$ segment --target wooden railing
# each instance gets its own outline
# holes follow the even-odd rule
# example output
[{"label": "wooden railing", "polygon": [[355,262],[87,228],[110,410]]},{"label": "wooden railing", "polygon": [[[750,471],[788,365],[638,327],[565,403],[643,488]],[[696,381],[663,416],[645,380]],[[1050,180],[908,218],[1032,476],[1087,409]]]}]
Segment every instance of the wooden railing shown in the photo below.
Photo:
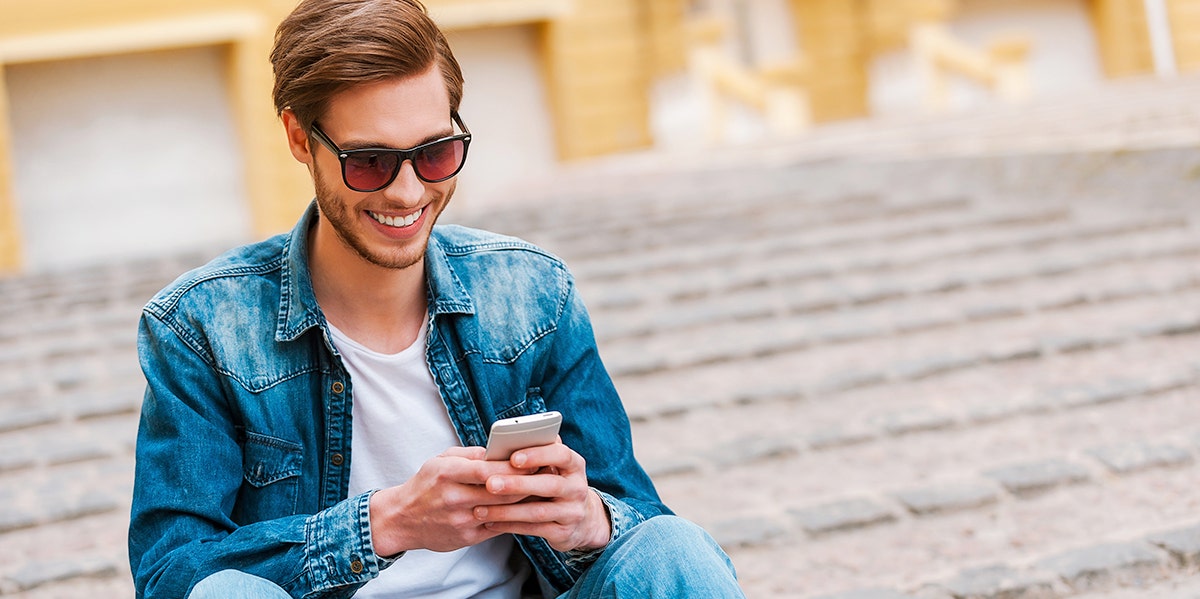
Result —
[{"label": "wooden railing", "polygon": [[688,26],[689,49],[689,72],[702,90],[708,111],[707,134],[711,142],[718,143],[728,138],[729,110],[732,102],[737,102],[750,108],[762,116],[771,134],[781,136],[798,133],[811,125],[811,117],[805,87],[808,74],[804,62],[798,59],[785,64],[754,68],[744,65],[729,55],[723,46],[729,26],[726,21],[715,17],[695,18]]},{"label": "wooden railing", "polygon": [[948,0],[932,0],[921,5],[918,18],[910,33],[910,42],[925,89],[924,103],[931,111],[945,111],[950,105],[949,82],[951,77],[960,77],[974,82],[990,90],[1003,100],[1016,103],[1026,99],[1032,94],[1027,59],[1032,44],[1025,35],[1011,34],[995,38],[982,48],[973,47],[956,37],[947,25],[954,3]]}]

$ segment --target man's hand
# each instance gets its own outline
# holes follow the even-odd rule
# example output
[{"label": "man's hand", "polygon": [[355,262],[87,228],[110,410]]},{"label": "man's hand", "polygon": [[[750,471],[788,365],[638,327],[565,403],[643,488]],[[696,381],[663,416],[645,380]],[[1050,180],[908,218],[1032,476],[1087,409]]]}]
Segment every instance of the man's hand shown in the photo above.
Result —
[{"label": "man's hand", "polygon": [[[486,479],[486,490],[495,500],[481,503],[474,509],[474,519],[488,531],[494,533],[509,533],[542,537],[557,551],[603,548],[609,542],[611,527],[606,509],[600,497],[589,489],[584,458],[560,442],[552,445],[525,449],[514,453],[507,464],[512,472],[495,472]],[[509,501],[514,497],[529,497],[521,502]]]},{"label": "man's hand", "polygon": [[517,490],[500,493],[490,492],[484,484],[494,477],[516,478],[536,472],[536,467],[520,469],[502,461],[485,461],[483,447],[453,447],[426,462],[414,476],[400,486],[379,490],[370,499],[371,532],[377,555],[388,556],[412,549],[426,549],[443,552],[477,544],[508,531],[489,528],[474,515],[476,507],[512,504],[525,499],[527,495]]}]

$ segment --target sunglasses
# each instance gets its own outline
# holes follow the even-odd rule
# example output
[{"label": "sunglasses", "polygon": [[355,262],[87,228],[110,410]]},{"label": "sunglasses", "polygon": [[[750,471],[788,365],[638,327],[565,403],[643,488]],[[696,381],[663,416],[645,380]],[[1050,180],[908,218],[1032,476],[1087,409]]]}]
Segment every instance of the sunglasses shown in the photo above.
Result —
[{"label": "sunglasses", "polygon": [[352,190],[360,192],[374,192],[388,187],[395,179],[405,161],[411,161],[417,177],[426,183],[435,183],[447,180],[456,175],[463,167],[471,137],[470,132],[455,111],[451,114],[453,121],[463,133],[435,140],[407,149],[369,148],[349,150],[341,150],[314,122],[311,128],[312,135],[340,159],[344,184]]}]

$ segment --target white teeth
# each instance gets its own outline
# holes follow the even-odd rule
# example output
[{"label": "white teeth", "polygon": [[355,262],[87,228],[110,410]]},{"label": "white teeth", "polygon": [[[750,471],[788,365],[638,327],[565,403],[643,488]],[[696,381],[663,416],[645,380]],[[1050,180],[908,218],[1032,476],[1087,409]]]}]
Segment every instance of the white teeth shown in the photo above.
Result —
[{"label": "white teeth", "polygon": [[388,226],[401,228],[410,226],[418,220],[423,213],[423,208],[406,217],[400,218],[380,215],[369,211],[368,212],[376,221]]}]

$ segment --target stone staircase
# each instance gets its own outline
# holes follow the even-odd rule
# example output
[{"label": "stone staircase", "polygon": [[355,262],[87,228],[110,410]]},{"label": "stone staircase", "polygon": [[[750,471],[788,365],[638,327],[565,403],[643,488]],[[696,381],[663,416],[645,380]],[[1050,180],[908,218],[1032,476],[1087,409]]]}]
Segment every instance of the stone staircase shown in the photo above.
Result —
[{"label": "stone staircase", "polygon": [[[1200,402],[1200,223],[1191,204],[1144,206],[1136,195],[1093,204],[1087,191],[1046,201],[1035,194],[1007,199],[934,195],[921,162],[888,164],[888,186],[909,175],[903,191],[840,195],[828,164],[798,164],[752,175],[771,178],[770,185],[728,186],[729,173],[666,175],[652,192],[545,212],[540,207],[504,215],[513,231],[562,254],[581,279],[604,355],[634,419],[636,448],[670,506],[708,527],[731,553],[750,597],[1066,597],[1133,588],[1177,597],[1200,562]],[[966,190],[987,188],[972,168],[945,157],[943,164]],[[871,166],[850,162],[842,175]]]},{"label": "stone staircase", "polygon": [[[988,152],[922,151],[921,136],[951,138],[952,126],[889,125],[852,143],[828,133],[759,154],[733,148],[716,160],[647,156],[590,165],[522,189],[522,201],[459,220],[535,241],[568,260],[591,310],[599,345],[633,420],[636,451],[675,511],[704,525],[729,550],[750,598],[1160,598],[1200,595],[1200,337],[1200,150],[1178,142],[1196,122],[1182,105],[1193,82],[1180,82],[1152,93],[1118,90],[1111,97],[1128,111],[1115,117],[1107,108],[1031,107],[1029,131],[1048,121],[1081,133],[1052,151],[1020,146],[1015,116],[950,119],[969,136],[994,140]],[[0,598],[127,597],[133,594],[124,550],[141,382],[135,351],[137,312],[150,295],[205,256],[192,255],[0,279],[0,592]],[[1180,131],[1141,135],[1144,146],[1098,145],[1090,123],[1132,123],[1130,131]]]}]

